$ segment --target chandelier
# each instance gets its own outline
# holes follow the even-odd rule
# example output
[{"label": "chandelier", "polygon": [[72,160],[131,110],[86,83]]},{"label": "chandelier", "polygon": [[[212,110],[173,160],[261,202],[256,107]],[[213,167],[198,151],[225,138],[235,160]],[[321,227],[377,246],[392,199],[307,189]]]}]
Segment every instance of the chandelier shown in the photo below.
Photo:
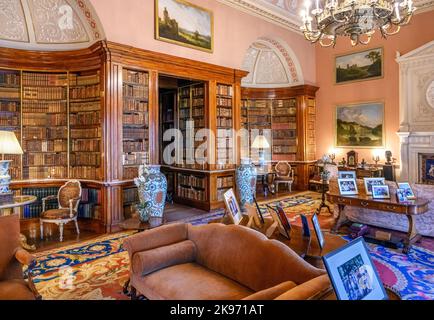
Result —
[{"label": "chandelier", "polygon": [[307,40],[313,43],[319,42],[323,47],[336,46],[336,41],[338,36],[345,36],[349,37],[353,46],[360,44],[368,44],[376,29],[379,30],[384,38],[398,33],[401,26],[408,24],[413,14],[416,9],[413,5],[413,0],[326,0],[323,9],[320,4],[320,0],[313,0],[316,2],[314,7],[311,11],[311,0],[306,0],[304,4],[305,8],[301,12],[303,24],[300,28]]}]

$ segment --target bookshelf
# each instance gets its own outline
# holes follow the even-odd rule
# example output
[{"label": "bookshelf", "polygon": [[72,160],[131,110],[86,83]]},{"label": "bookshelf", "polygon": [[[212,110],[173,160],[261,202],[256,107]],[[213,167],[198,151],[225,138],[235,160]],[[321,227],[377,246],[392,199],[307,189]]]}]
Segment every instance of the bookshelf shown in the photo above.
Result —
[{"label": "bookshelf", "polygon": [[217,128],[216,157],[216,170],[234,169],[235,158],[233,138],[234,140],[233,131],[234,125],[233,94],[233,86],[218,83],[216,97],[217,119],[216,130]]},{"label": "bookshelf", "polygon": [[123,139],[122,137],[123,149],[122,161],[123,167],[123,179],[127,180],[132,179],[138,176],[138,169],[141,164],[149,163],[149,73],[146,72],[123,68],[123,106],[122,115]]}]

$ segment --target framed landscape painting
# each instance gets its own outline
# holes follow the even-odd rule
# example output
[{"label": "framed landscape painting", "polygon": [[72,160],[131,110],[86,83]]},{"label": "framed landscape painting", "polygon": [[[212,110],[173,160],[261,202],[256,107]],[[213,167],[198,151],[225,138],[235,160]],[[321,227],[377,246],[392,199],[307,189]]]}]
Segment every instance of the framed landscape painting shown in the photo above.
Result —
[{"label": "framed landscape painting", "polygon": [[371,103],[366,103],[343,105],[337,106],[336,115],[336,147],[341,148],[384,148],[385,144],[384,115],[384,102],[373,102]]},{"label": "framed landscape painting", "polygon": [[336,84],[346,83],[356,81],[371,80],[383,77],[383,48],[377,48],[360,52],[339,56],[336,57],[335,66],[335,78]]},{"label": "framed landscape painting", "polygon": [[213,13],[209,10],[200,7],[182,0],[155,0],[155,5],[156,35],[156,39],[208,52],[213,52],[213,30],[214,26],[213,19]]}]

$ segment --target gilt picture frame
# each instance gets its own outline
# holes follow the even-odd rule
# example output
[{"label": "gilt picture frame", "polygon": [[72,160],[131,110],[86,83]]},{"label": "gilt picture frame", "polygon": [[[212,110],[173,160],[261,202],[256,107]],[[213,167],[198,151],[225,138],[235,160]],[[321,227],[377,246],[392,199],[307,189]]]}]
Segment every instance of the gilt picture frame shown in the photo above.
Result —
[{"label": "gilt picture frame", "polygon": [[155,39],[158,40],[210,53],[214,52],[214,15],[212,11],[188,2],[184,0],[155,0]]}]

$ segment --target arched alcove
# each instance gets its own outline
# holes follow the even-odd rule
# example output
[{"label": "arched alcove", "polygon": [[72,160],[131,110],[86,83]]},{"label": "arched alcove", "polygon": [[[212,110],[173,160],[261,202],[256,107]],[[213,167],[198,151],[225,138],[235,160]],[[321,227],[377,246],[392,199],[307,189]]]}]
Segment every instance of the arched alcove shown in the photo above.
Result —
[{"label": "arched alcove", "polygon": [[88,0],[0,0],[0,46],[5,47],[30,50],[65,50],[80,49],[88,47],[98,41],[105,39],[105,35],[101,24],[92,6]]},{"label": "arched alcove", "polygon": [[267,37],[261,37],[251,44],[246,54],[242,68],[247,71],[249,71],[249,75],[242,80],[243,87],[258,88],[274,88],[287,87],[304,84],[304,80],[300,64],[297,58],[289,46],[283,40]]}]

